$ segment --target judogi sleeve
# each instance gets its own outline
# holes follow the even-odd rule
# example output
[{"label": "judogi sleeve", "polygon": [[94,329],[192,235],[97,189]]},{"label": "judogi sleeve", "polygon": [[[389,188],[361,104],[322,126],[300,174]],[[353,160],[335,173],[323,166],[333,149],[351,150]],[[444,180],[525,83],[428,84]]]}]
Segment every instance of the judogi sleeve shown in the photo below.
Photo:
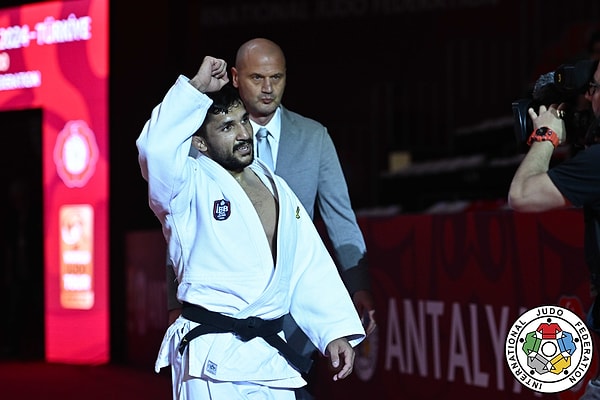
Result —
[{"label": "judogi sleeve", "polygon": [[356,346],[364,339],[365,333],[356,310],[333,261],[313,223],[303,207],[299,207],[298,212],[300,217],[299,236],[295,258],[295,275],[293,279],[296,283],[292,291],[290,312],[300,328],[304,331],[313,344],[324,354],[326,347],[332,340],[343,337],[348,338],[352,346]]},{"label": "judogi sleeve", "polygon": [[[168,92],[162,102],[152,110],[151,117],[146,123],[136,143],[139,153],[138,159],[144,179],[148,180],[150,207],[161,221],[168,212],[169,208],[178,203],[171,201],[185,186],[188,180],[188,175],[185,170],[187,165],[192,168],[191,163],[187,163],[191,141],[191,137],[201,125],[212,102],[210,98],[200,92],[189,83],[189,79],[184,76],[180,76]],[[190,204],[181,204],[182,208]]]}]

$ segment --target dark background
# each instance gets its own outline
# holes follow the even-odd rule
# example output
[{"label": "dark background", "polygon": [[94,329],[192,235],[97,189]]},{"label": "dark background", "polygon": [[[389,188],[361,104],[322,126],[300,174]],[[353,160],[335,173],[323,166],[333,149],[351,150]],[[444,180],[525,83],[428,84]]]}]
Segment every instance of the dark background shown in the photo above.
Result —
[{"label": "dark background", "polygon": [[[393,206],[401,212],[421,212],[440,201],[503,199],[520,156],[513,128],[511,102],[524,96],[540,74],[553,70],[561,64],[585,56],[585,45],[590,33],[599,27],[600,3],[595,0],[568,1],[540,0],[288,0],[252,0],[220,2],[196,0],[155,0],[144,2],[110,1],[110,53],[111,267],[112,359],[121,362],[126,354],[124,245],[126,232],[160,228],[147,204],[146,185],[139,172],[135,141],[147,118],[180,73],[192,77],[205,54],[225,58],[231,65],[238,45],[252,37],[265,36],[281,44],[288,60],[288,83],[283,103],[289,108],[326,124],[338,149],[355,209],[359,212]],[[413,166],[396,174],[388,172],[388,157],[393,152],[409,153]],[[25,4],[33,1],[0,0],[0,7]],[[12,149],[11,143],[4,142],[4,149]]]}]

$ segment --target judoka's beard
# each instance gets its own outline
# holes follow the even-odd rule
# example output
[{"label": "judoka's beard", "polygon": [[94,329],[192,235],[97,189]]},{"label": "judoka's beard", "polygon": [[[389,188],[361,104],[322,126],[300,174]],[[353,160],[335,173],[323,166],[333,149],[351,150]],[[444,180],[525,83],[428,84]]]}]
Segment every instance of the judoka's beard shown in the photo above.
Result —
[{"label": "judoka's beard", "polygon": [[[252,163],[254,158],[253,147],[253,140],[248,140],[242,141],[233,146],[232,152],[228,152],[223,150],[218,150],[207,145],[207,154],[211,159],[219,164],[228,171],[240,171]],[[251,150],[250,155],[240,158],[236,156],[236,151],[243,146],[248,146]]]}]

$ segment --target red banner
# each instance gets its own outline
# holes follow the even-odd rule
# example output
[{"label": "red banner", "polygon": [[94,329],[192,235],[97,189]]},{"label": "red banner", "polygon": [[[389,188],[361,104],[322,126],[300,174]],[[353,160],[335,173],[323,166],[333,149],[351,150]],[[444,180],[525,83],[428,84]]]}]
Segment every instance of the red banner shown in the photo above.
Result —
[{"label": "red banner", "polygon": [[[371,398],[378,399],[455,399],[459,398],[518,399],[550,398],[555,399],[578,399],[585,389],[585,381],[563,393],[540,395],[516,382],[507,365],[504,354],[506,334],[519,315],[528,309],[547,304],[561,305],[574,311],[584,320],[584,310],[590,305],[589,284],[583,253],[583,225],[581,213],[575,209],[541,214],[519,214],[508,211],[477,212],[442,215],[410,215],[391,218],[364,218],[360,221],[367,243],[377,310],[378,331],[357,348],[357,357],[353,375],[346,381],[334,382],[323,358],[318,366],[316,391],[319,399]],[[598,370],[596,357],[588,373],[591,377]]]}]

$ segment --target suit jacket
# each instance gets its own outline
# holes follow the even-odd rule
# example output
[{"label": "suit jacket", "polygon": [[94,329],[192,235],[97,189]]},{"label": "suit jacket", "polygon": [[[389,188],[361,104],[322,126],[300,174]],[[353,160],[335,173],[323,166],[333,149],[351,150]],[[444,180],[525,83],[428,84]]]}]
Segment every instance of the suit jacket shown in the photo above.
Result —
[{"label": "suit jacket", "polygon": [[340,272],[350,293],[363,289],[369,290],[369,280],[366,268],[366,247],[352,207],[345,178],[332,140],[326,128],[316,121],[302,116],[281,106],[281,132],[275,173],[284,179],[296,194],[309,214],[313,219],[317,206],[333,248]]}]

